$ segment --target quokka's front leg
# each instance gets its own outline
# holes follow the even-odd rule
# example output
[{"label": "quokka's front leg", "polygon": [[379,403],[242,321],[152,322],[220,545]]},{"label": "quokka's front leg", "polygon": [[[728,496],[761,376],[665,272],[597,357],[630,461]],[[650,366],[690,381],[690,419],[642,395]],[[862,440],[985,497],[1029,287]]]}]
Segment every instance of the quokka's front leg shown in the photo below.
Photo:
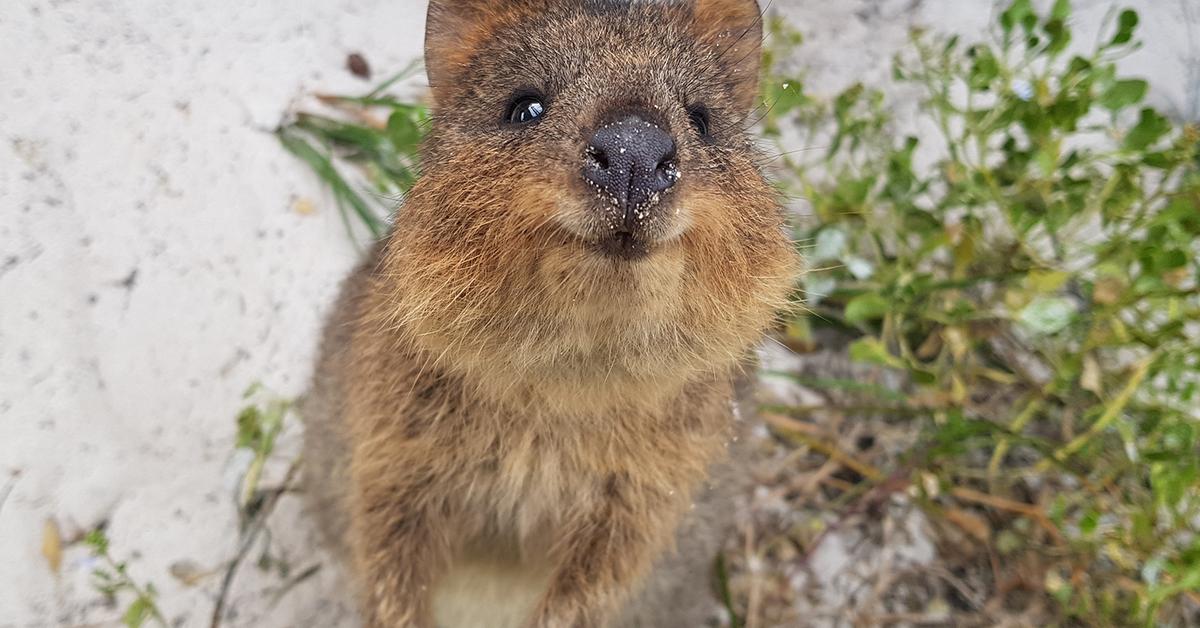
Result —
[{"label": "quokka's front leg", "polygon": [[450,534],[447,523],[447,504],[431,502],[426,489],[431,478],[423,477],[419,468],[392,465],[386,473],[355,468],[352,472],[353,489],[351,507],[353,511],[350,543],[365,612],[364,625],[368,628],[434,628],[430,605],[432,583],[445,568],[450,552]]},{"label": "quokka's front leg", "polygon": [[655,557],[665,548],[679,515],[676,499],[668,492],[654,491],[615,479],[608,482],[599,505],[569,523],[552,555],[556,565],[555,574],[531,621],[530,628],[598,628],[604,626],[620,601],[645,573]]}]

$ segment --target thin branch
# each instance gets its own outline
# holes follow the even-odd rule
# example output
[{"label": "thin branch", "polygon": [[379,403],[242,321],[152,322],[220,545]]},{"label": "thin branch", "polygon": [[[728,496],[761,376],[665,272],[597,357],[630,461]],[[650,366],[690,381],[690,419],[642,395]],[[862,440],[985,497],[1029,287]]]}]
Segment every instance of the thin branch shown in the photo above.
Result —
[{"label": "thin branch", "polygon": [[243,537],[237,553],[228,566],[215,604],[209,628],[219,628],[233,581],[242,562],[249,553],[260,533],[265,527],[266,522],[283,495],[289,492],[288,488],[292,483],[299,470],[301,461],[297,458],[288,470],[280,487],[271,493],[267,500],[257,512],[254,519],[248,527]]},{"label": "thin branch", "polygon": [[9,496],[13,490],[20,476],[20,472],[16,471],[11,474],[10,478],[1,491],[0,489],[0,510],[1,512]]}]

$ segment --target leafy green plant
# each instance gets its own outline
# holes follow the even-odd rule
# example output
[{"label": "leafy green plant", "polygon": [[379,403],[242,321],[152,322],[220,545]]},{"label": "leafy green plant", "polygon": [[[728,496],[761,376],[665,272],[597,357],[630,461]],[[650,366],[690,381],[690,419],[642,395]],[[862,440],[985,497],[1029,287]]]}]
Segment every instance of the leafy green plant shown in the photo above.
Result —
[{"label": "leafy green plant", "polygon": [[130,628],[139,628],[151,620],[165,628],[168,624],[155,603],[157,593],[153,584],[139,585],[129,576],[127,562],[115,560],[110,554],[109,541],[103,529],[95,529],[88,533],[84,540],[85,544],[90,548],[94,558],[100,561],[101,565],[93,570],[93,587],[114,605],[120,597],[132,595],[132,600],[127,607],[122,617],[122,622]]},{"label": "leafy green plant", "polygon": [[[267,522],[282,497],[293,489],[300,462],[292,459],[279,485],[263,487],[263,476],[267,464],[280,458],[276,448],[293,408],[293,401],[272,394],[259,384],[254,384],[243,394],[247,404],[238,415],[234,456],[245,462],[238,475],[234,499],[239,520],[237,552],[221,569],[205,570],[187,561],[182,561],[172,566],[171,574],[189,586],[221,571],[223,575],[210,622],[211,628],[218,628],[226,615],[227,604],[238,569],[255,548],[260,548],[256,564],[261,570],[274,572],[282,583],[273,596],[274,604],[296,585],[316,574],[321,565],[315,563],[294,574],[290,563],[273,550],[272,537]],[[156,604],[158,594],[153,584],[139,585],[129,576],[126,562],[114,560],[109,551],[109,541],[102,528],[96,528],[83,539],[101,565],[93,571],[93,586],[113,604],[123,595],[133,595],[121,621],[131,628],[137,628],[152,620],[165,627],[167,623]]]},{"label": "leafy green plant", "polygon": [[765,84],[765,131],[775,137],[798,131],[804,144],[826,149],[781,155],[785,189],[811,202],[813,216],[797,233],[814,268],[804,281],[806,311],[788,326],[795,345],[811,344],[814,328],[832,328],[852,341],[847,350],[854,359],[903,373],[910,384],[903,399],[881,398],[877,404],[914,423],[924,437],[905,462],[913,475],[930,474],[938,481],[921,496],[930,513],[967,505],[982,510],[1006,544],[996,551],[1039,555],[1037,581],[1061,619],[1091,624],[1180,622],[1200,590],[1200,230],[1200,128],[1177,125],[1143,102],[1147,82],[1118,75],[1115,61],[1135,48],[1136,12],[1122,10],[1090,52],[1072,54],[1069,1],[1059,0],[1043,15],[1026,0],[1015,0],[1001,14],[988,42],[972,44],[919,32],[894,65],[894,81],[919,88],[924,98],[913,127],[935,131],[903,136],[885,93],[856,84],[826,101],[805,92],[802,79],[771,72]]},{"label": "leafy green plant", "polygon": [[235,448],[249,453],[252,459],[241,479],[241,488],[238,495],[239,510],[245,520],[254,514],[253,502],[260,497],[260,484],[263,469],[274,452],[277,439],[283,430],[286,419],[294,403],[290,400],[268,394],[260,384],[253,384],[244,394],[244,398],[248,403],[237,416],[237,436]]},{"label": "leafy green plant", "polygon": [[301,464],[299,458],[291,460],[281,482],[276,486],[266,487],[262,485],[263,472],[269,462],[280,459],[276,446],[294,406],[293,401],[271,393],[259,384],[253,384],[243,395],[247,404],[237,416],[237,435],[235,445],[235,457],[242,453],[246,458],[245,470],[239,474],[235,499],[239,520],[237,552],[226,564],[210,623],[211,628],[217,628],[224,618],[227,601],[239,568],[256,547],[261,547],[256,564],[262,571],[273,571],[284,583],[275,596],[276,601],[295,585],[315,574],[321,565],[312,565],[294,576],[290,563],[272,551],[272,535],[267,522],[282,497],[292,489]]},{"label": "leafy green plant", "polygon": [[419,158],[419,145],[428,121],[428,109],[422,105],[403,101],[387,92],[391,87],[419,71],[422,65],[413,63],[362,96],[318,95],[317,99],[333,110],[330,115],[299,111],[276,130],[276,135],[287,150],[308,164],[329,187],[341,212],[348,232],[352,231],[351,216],[367,229],[372,237],[378,238],[385,232],[389,216],[415,181]]}]

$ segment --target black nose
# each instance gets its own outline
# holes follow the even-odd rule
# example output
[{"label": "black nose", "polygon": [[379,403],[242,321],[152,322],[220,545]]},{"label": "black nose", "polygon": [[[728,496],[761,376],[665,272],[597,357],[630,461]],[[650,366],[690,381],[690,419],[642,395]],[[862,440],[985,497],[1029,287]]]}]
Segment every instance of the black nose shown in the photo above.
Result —
[{"label": "black nose", "polygon": [[680,177],[676,162],[676,146],[673,137],[658,126],[634,114],[605,125],[594,133],[586,150],[583,177],[609,202],[623,210],[626,227],[633,227],[628,223],[645,218],[643,209],[657,201],[660,194],[672,187]]}]

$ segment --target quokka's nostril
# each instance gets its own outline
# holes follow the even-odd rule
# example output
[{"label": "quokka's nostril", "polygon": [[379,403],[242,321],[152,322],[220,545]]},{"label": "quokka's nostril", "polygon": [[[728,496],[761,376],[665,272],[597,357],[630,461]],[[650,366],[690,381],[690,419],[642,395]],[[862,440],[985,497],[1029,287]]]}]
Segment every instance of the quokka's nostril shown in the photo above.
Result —
[{"label": "quokka's nostril", "polygon": [[591,162],[602,170],[607,170],[609,167],[609,163],[606,152],[602,149],[593,145],[588,147],[586,153],[590,162]]},{"label": "quokka's nostril", "polygon": [[657,165],[655,170],[662,171],[677,171],[677,159],[674,151],[671,151],[668,155],[661,159]]}]

